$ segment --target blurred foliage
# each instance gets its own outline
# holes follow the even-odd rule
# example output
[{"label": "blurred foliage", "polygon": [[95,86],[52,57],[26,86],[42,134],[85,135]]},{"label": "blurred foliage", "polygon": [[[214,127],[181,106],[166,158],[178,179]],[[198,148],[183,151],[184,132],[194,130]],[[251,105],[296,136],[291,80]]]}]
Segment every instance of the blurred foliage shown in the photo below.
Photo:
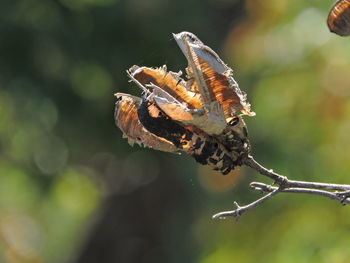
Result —
[{"label": "blurred foliage", "polygon": [[333,1],[299,0],[185,0],[172,1],[168,0],[2,0],[0,4],[0,262],[18,263],[27,262],[239,262],[323,262],[344,263],[350,256],[348,245],[350,209],[317,197],[283,195],[246,214],[240,221],[214,221],[209,218],[215,212],[233,207],[233,201],[246,202],[257,197],[246,185],[257,178],[251,170],[243,168],[226,177],[198,165],[191,158],[128,146],[115,126],[113,119],[114,102],[113,93],[125,92],[137,95],[141,92],[128,82],[125,70],[135,64],[150,66],[168,65],[169,70],[178,71],[186,66],[186,60],[171,38],[171,32],[191,31],[215,50],[234,70],[236,79],[247,93],[256,117],[247,119],[254,156],[262,163],[294,179],[327,181],[349,184],[350,158],[350,40],[327,32],[326,18]]}]

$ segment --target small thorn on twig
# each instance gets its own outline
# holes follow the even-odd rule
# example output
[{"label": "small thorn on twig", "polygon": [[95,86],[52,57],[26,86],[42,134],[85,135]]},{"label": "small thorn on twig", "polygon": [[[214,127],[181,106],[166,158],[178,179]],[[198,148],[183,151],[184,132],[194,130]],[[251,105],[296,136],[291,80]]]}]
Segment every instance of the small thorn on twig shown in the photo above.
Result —
[{"label": "small thorn on twig", "polygon": [[254,189],[255,190],[260,191],[262,193],[271,192],[277,189],[278,188],[271,185],[268,185],[264,183],[256,182],[252,182],[251,184],[250,182],[250,187]]},{"label": "small thorn on twig", "polygon": [[234,210],[221,212],[216,214],[211,217],[214,219],[223,219],[228,216],[232,216],[233,217],[237,220],[238,220],[244,211],[243,207],[241,207],[235,200],[234,205],[236,209]]},{"label": "small thorn on twig", "polygon": [[273,185],[277,185],[281,188],[283,188],[287,185],[289,181],[287,177],[285,176],[280,176],[280,177],[276,179],[273,183]]},{"label": "small thorn on twig", "polygon": [[336,192],[336,195],[340,197],[347,197],[345,198],[350,197],[350,191],[343,191],[341,192]]},{"label": "small thorn on twig", "polygon": [[350,195],[350,191],[344,191],[340,192],[337,192],[335,193],[338,198],[339,196],[341,205],[345,206],[345,205],[349,203],[348,197],[349,199]]},{"label": "small thorn on twig", "polygon": [[236,221],[238,221],[241,215],[241,206],[235,201],[234,200],[234,204],[236,208],[234,211],[235,211],[235,214],[233,216],[235,217]]},{"label": "small thorn on twig", "polygon": [[347,197],[340,197],[340,201],[339,199],[341,205],[344,206],[348,203]]},{"label": "small thorn on twig", "polygon": [[241,208],[239,204],[235,201],[234,200],[234,204],[238,210],[239,209]]}]

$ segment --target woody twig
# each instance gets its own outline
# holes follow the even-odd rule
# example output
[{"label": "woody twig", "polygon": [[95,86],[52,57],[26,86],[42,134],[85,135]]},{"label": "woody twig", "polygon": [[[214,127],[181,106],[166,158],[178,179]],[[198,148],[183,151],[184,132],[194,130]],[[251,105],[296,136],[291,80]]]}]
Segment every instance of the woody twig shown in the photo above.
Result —
[{"label": "woody twig", "polygon": [[230,217],[239,218],[243,213],[256,207],[279,193],[297,193],[317,195],[339,201],[343,205],[350,204],[350,185],[344,184],[336,184],[293,180],[291,180],[286,177],[276,173],[272,170],[267,169],[257,162],[250,154],[243,162],[245,165],[250,167],[265,176],[273,180],[275,186],[257,182],[252,182],[249,187],[267,194],[253,202],[244,206],[240,206],[236,201],[235,203],[236,209],[229,211],[220,212],[214,215],[213,218],[221,218]]}]

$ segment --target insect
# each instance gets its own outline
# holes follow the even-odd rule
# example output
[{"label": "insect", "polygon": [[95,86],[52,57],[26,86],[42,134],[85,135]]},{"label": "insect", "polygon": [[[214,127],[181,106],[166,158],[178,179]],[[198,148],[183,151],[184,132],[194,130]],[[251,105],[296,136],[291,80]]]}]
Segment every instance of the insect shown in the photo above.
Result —
[{"label": "insect", "polygon": [[178,45],[187,59],[188,65],[185,78],[181,77],[181,71],[177,73],[167,70],[166,66],[156,68],[133,66],[127,71],[131,80],[142,89],[142,98],[123,93],[114,94],[117,98],[115,113],[115,122],[131,145],[135,143],[161,151],[185,153],[191,155],[198,163],[209,166],[223,174],[227,174],[237,166],[241,164],[243,158],[248,155],[250,148],[246,125],[242,117],[244,115],[252,116],[256,114],[250,110],[250,105],[246,100],[246,94],[242,92],[233,77],[233,71],[219,57],[214,51],[202,43],[194,34],[186,32],[173,35]]},{"label": "insect", "polygon": [[333,32],[341,36],[346,36],[350,35],[350,0],[338,0],[332,8],[330,12],[329,13],[327,21],[328,26],[331,32]]}]

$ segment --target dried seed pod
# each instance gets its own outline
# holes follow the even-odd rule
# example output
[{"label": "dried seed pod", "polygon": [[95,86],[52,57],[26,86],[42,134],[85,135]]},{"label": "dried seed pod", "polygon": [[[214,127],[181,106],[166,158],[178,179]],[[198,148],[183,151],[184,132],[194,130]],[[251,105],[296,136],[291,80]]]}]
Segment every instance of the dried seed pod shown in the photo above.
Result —
[{"label": "dried seed pod", "polygon": [[132,147],[134,143],[158,150],[169,152],[175,152],[179,149],[169,141],[163,138],[157,136],[147,131],[143,126],[139,120],[137,112],[138,107],[141,102],[140,98],[128,94],[120,93],[116,94],[117,99],[115,111],[115,120],[116,124],[120,129],[123,133],[123,137],[127,138],[129,143]]},{"label": "dried seed pod", "polygon": [[332,32],[341,36],[346,36],[350,35],[350,0],[338,0],[329,13],[327,21],[328,26],[331,32]]},{"label": "dried seed pod", "polygon": [[223,174],[227,174],[237,166],[241,165],[243,159],[250,153],[250,147],[246,125],[241,115],[255,116],[254,112],[250,111],[250,105],[247,101],[245,93],[241,91],[233,76],[233,71],[219,57],[213,50],[203,44],[194,34],[186,32],[173,35],[175,39],[188,61],[187,74],[183,80],[180,73],[168,71],[166,66],[156,68],[133,66],[128,71],[131,81],[138,85],[143,92],[142,99],[131,95],[120,93],[116,94],[118,100],[116,104],[115,119],[117,125],[131,144],[135,142],[161,151],[186,153],[193,157],[199,163],[210,166]]}]

